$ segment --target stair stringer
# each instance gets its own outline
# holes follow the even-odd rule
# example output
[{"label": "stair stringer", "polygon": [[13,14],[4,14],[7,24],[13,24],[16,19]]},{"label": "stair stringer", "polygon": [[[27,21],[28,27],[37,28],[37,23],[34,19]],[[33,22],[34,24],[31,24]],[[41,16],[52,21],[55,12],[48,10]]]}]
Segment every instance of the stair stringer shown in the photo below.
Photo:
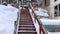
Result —
[{"label": "stair stringer", "polygon": [[30,14],[32,18],[33,22],[37,32],[37,34],[40,34],[38,22],[37,24],[37,19],[35,23],[34,14],[32,14],[32,9],[29,9]]},{"label": "stair stringer", "polygon": [[22,7],[19,6],[19,12],[16,14],[18,14],[17,18],[18,16],[17,21],[17,29],[16,34],[18,34],[18,30],[19,26],[20,15]]}]

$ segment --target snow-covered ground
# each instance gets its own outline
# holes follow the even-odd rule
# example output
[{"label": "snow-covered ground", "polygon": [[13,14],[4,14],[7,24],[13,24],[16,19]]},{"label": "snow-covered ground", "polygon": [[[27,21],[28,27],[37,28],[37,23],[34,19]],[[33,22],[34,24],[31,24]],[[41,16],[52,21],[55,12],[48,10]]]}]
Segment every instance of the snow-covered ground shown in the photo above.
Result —
[{"label": "snow-covered ground", "polygon": [[52,19],[41,18],[40,21],[41,21],[43,25],[60,25],[60,20]]},{"label": "snow-covered ground", "polygon": [[[42,17],[43,18],[38,18],[42,24],[43,25],[60,25],[60,20],[52,19],[44,18]],[[39,10],[38,11],[34,11],[37,17],[41,17],[41,16],[48,17],[50,16],[48,15],[46,10],[39,8],[38,7]],[[48,32],[48,34],[60,34],[60,32]]]},{"label": "snow-covered ground", "polygon": [[[46,27],[49,25],[49,27],[45,29],[48,29],[48,30],[47,30],[48,32],[47,32],[48,34],[60,34],[60,29],[59,29],[60,27],[59,26],[60,26],[60,20],[56,20],[56,19],[46,19],[46,18],[42,18],[40,19],[41,23]],[[49,32],[49,31],[52,31],[52,32]],[[55,32],[53,32],[54,30]],[[46,26],[45,25],[46,25]],[[48,28],[49,28],[49,29]],[[53,29],[52,29],[53,28]],[[59,31],[59,32],[58,32]]]},{"label": "snow-covered ground", "polygon": [[34,11],[37,16],[42,16],[47,17],[50,16],[46,13],[49,12],[40,8],[37,8],[39,9]]},{"label": "snow-covered ground", "polygon": [[49,16],[46,10],[39,8],[38,7],[38,11],[36,10],[34,11],[37,17],[39,17],[44,16],[41,18],[37,18],[42,22],[43,25],[60,25],[60,20],[54,19],[42,18],[44,17],[49,17]]},{"label": "snow-covered ground", "polygon": [[48,34],[60,34],[60,32],[48,32]]},{"label": "snow-covered ground", "polygon": [[8,6],[0,5],[0,34],[13,34],[14,30],[14,22],[17,18],[17,14],[18,10],[17,8],[13,7],[9,4]]}]

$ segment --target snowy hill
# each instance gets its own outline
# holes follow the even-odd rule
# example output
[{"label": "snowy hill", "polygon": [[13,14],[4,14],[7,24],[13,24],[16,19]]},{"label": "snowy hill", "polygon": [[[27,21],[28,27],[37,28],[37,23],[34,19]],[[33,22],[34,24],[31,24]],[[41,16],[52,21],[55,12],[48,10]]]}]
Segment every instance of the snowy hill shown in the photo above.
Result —
[{"label": "snowy hill", "polygon": [[0,5],[0,34],[13,34],[14,30],[14,22],[17,18],[17,14],[18,10],[17,8],[13,7],[9,4],[8,6]]}]

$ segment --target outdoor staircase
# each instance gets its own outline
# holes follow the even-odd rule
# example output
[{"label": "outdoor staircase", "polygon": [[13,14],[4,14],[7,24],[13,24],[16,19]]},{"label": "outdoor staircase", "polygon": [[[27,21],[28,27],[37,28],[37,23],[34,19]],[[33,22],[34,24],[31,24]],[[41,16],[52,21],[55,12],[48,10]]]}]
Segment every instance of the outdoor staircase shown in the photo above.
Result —
[{"label": "outdoor staircase", "polygon": [[18,29],[18,34],[37,34],[36,29],[34,25],[30,14],[28,9],[26,7],[25,9],[21,9],[20,18]]}]

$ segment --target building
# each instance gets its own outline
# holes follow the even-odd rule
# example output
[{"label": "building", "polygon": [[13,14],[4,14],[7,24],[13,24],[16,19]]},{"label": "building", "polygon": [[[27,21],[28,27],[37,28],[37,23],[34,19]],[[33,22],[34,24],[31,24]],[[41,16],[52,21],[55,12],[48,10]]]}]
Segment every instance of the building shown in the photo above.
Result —
[{"label": "building", "polygon": [[42,0],[41,4],[40,2],[40,7],[45,9],[48,10],[50,17],[50,18],[54,18],[60,16],[60,0]]}]

